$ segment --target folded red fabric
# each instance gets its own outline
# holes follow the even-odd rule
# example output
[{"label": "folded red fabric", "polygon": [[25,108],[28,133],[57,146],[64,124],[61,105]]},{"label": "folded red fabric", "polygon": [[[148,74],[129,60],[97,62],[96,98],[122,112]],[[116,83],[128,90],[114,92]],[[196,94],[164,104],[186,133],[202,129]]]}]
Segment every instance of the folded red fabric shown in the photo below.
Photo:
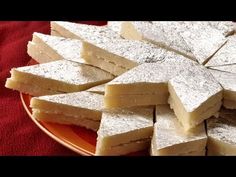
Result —
[{"label": "folded red fabric", "polygon": [[[25,111],[20,100],[19,92],[10,90],[4,87],[6,78],[10,77],[10,68],[17,67],[26,65],[30,58],[27,54],[27,44],[32,38],[32,32],[40,32],[45,34],[49,34],[50,30],[50,26],[49,22],[19,22],[21,21],[13,22],[9,22],[5,21],[0,23],[0,143],[1,141],[0,150],[0,155],[32,155],[37,156],[44,155],[48,156],[55,155],[59,156],[68,155],[75,155],[77,154],[64,147],[49,137],[38,128],[32,121],[28,116]],[[92,24],[101,25],[105,24],[105,22],[86,21],[82,23],[88,23]]]}]

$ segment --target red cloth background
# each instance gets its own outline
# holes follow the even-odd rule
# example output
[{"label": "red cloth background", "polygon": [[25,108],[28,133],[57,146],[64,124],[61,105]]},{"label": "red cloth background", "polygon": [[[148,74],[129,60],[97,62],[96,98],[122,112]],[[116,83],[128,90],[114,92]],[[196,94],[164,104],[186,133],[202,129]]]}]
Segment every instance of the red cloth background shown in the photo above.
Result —
[{"label": "red cloth background", "polygon": [[[26,65],[30,58],[27,54],[27,44],[32,38],[32,32],[41,32],[45,34],[49,34],[50,28],[49,22],[19,22],[5,22],[0,22],[0,155],[25,155],[30,156],[32,155],[37,156],[44,155],[48,156],[55,155],[75,155],[77,154],[69,150],[50,138],[38,128],[28,116],[23,107],[19,96],[19,92],[8,89],[4,87],[6,78],[10,77],[10,68],[17,67]],[[105,24],[106,22],[87,21],[82,23],[87,23],[101,25]]]}]

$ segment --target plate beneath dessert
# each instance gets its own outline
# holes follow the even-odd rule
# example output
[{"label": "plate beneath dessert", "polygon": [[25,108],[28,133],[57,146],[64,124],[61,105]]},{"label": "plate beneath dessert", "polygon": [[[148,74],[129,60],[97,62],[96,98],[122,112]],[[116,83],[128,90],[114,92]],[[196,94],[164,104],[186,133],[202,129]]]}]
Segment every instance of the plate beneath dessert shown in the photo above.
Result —
[{"label": "plate beneath dessert", "polygon": [[[50,137],[59,143],[77,153],[81,155],[92,156],[95,154],[96,144],[97,135],[96,132],[94,132],[85,128],[77,126],[71,125],[63,125],[55,123],[42,122],[35,119],[32,115],[32,110],[30,107],[30,101],[32,97],[31,96],[26,94],[20,93],[21,100],[24,107],[29,116],[38,127]],[[146,151],[142,151],[129,154],[127,155],[132,156],[145,156],[149,154],[147,149]],[[33,60],[29,60],[31,61],[27,64],[29,65],[38,64]]]}]

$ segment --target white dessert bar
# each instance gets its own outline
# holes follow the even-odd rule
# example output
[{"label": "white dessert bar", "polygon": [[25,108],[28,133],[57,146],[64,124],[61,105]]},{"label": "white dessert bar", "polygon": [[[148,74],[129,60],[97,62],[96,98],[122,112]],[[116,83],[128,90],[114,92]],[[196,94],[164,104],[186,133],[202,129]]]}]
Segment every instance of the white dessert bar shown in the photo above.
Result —
[{"label": "white dessert bar", "polygon": [[202,64],[206,62],[226,41],[224,35],[218,30],[207,25],[203,25],[202,23],[182,22],[142,22],[134,21],[132,22],[124,22],[122,25],[122,36],[128,39],[145,40],[151,42],[167,49],[172,50],[187,57],[197,61]]},{"label": "white dessert bar", "polygon": [[[143,63],[153,63],[158,62],[163,60],[167,57],[179,55],[172,52],[168,51],[162,48],[158,48],[158,47],[152,44],[140,41],[130,40],[116,40],[112,39],[114,40],[98,43],[94,43],[92,44],[84,42],[83,47],[82,56],[88,64],[94,65],[111,73],[117,76]],[[115,70],[115,68],[121,68],[120,72]],[[110,64],[110,66],[106,67],[107,64]]]},{"label": "white dessert bar", "polygon": [[30,105],[33,111],[33,117],[41,121],[57,123],[62,124],[69,124],[81,126],[94,131],[97,131],[99,127],[102,114],[103,104],[103,96],[98,94],[86,92],[74,92],[76,93],[62,94],[47,96],[35,97],[31,99]]},{"label": "white dessert bar", "polygon": [[39,33],[33,33],[33,37],[32,42],[29,42],[28,47],[28,54],[34,59],[38,62],[41,63],[45,61],[44,57],[41,58],[40,56],[35,56],[34,51],[35,50],[29,50],[32,48],[32,44],[38,48],[39,52],[40,52],[48,56],[51,61],[57,60],[64,59],[81,63],[84,63],[84,61],[81,57],[80,52],[81,54],[82,43],[80,40],[70,39],[68,39],[61,37],[52,36]]},{"label": "white dessert bar", "polygon": [[55,58],[57,59],[49,57],[45,52],[43,52],[41,48],[40,48],[34,43],[30,41],[29,40],[27,47],[27,52],[30,57],[39,63],[45,63],[58,60],[60,58]]},{"label": "white dessert bar", "polygon": [[[207,133],[208,137],[207,148],[208,150],[207,155],[215,155],[213,156],[220,155],[236,155],[236,140],[235,136],[236,132],[236,125],[235,116],[236,116],[235,112],[231,114],[224,114],[224,117],[216,118],[211,118],[207,120]],[[223,113],[219,114],[222,115],[222,114]]]},{"label": "white dessert bar", "polygon": [[182,56],[178,55],[167,58],[161,62],[157,63],[147,63],[140,65],[117,77],[113,80],[105,85],[105,92],[104,103],[106,108],[112,108],[125,107],[154,105],[161,104],[167,104],[168,99],[169,95],[168,90],[168,81],[179,73],[183,70],[190,69],[196,63]]},{"label": "white dessert bar", "polygon": [[138,151],[146,149],[150,146],[151,137],[153,132],[153,109],[143,108],[134,108],[127,110],[113,110],[113,112],[103,112],[102,117],[101,123],[98,131],[98,135],[95,155],[103,156],[108,155],[124,155],[129,153]]},{"label": "white dessert bar", "polygon": [[177,117],[182,124],[186,131],[196,126],[201,123],[206,119],[218,112],[221,106],[221,101],[223,97],[223,90],[221,86],[215,79],[213,76],[207,69],[200,65],[196,65],[188,70],[183,71],[178,75],[169,81],[168,85],[169,93],[170,93],[169,102],[171,107],[174,111]]},{"label": "white dessert bar", "polygon": [[[110,74],[104,71],[94,67],[87,65],[69,61],[65,60],[56,61],[42,64],[41,64],[16,68],[11,69],[11,78],[7,79],[6,83],[6,87],[36,96],[44,95],[47,90],[49,94],[52,92],[73,92],[85,90],[94,86],[102,84],[107,82],[115,78]],[[32,90],[31,86],[37,87],[41,89]],[[44,91],[43,93],[39,92],[42,88]],[[21,85],[23,87],[21,90]],[[14,84],[11,82],[14,81]]]},{"label": "white dessert bar", "polygon": [[107,27],[100,27],[88,25],[84,25],[74,24],[67,22],[52,22],[51,24],[53,29],[56,29],[52,26],[57,25],[61,27],[65,28],[69,31],[73,32],[79,39],[83,40],[83,47],[81,55],[87,63],[100,68],[113,74],[117,76],[138,65],[144,63],[156,62],[161,60],[167,55],[173,55],[173,52],[169,52],[165,49],[159,48],[155,45],[140,41],[128,40],[123,39],[116,33]]},{"label": "white dessert bar", "polygon": [[181,155],[201,155],[201,156],[205,155],[205,151],[207,140],[207,138],[204,123],[202,123],[195,128],[192,132],[186,133],[176,117],[173,111],[169,107],[167,104],[162,106],[156,106],[156,122],[154,125],[154,133],[152,139],[151,151],[151,155],[156,156],[163,156],[170,155],[174,156]]}]

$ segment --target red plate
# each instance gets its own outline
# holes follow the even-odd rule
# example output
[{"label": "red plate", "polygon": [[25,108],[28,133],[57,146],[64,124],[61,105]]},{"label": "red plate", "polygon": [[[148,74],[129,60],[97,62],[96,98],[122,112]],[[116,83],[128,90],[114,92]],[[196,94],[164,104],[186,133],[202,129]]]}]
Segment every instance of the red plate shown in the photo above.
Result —
[{"label": "red plate", "polygon": [[[32,115],[32,110],[29,105],[30,105],[31,96],[26,94],[20,93],[21,100],[26,111],[35,124],[44,132],[49,136],[61,144],[75,152],[80,154],[89,156],[94,155],[95,152],[97,135],[96,133],[90,130],[78,126],[68,125],[63,125],[55,123],[48,123],[39,121],[35,119]],[[148,151],[146,150],[134,153],[129,154],[129,155],[142,156],[148,155]],[[35,60],[31,60],[28,65],[36,64]]]}]

